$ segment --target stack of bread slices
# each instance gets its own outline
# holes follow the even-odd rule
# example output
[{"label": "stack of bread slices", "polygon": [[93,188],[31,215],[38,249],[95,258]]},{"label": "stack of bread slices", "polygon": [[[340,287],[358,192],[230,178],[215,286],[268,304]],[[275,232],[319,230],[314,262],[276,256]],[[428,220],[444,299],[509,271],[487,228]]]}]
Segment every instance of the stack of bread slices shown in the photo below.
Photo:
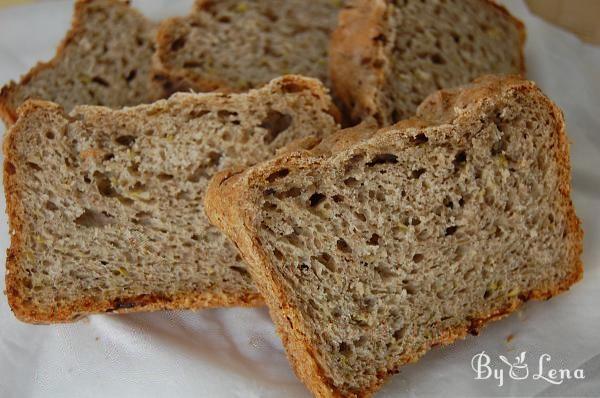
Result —
[{"label": "stack of bread slices", "polygon": [[71,29],[51,61],[37,65],[16,83],[9,83],[0,91],[0,114],[9,128],[4,140],[4,183],[12,242],[7,254],[6,291],[11,309],[20,320],[33,323],[69,322],[91,313],[268,305],[296,373],[316,397],[362,397],[371,395],[403,364],[417,360],[434,345],[448,344],[513,311],[528,299],[546,299],[565,290],[582,277],[582,232],[571,201],[568,141],[562,112],[532,82],[524,80],[524,26],[502,7],[488,0],[348,0],[282,1],[197,0],[188,16],[152,22],[122,0],[77,0]]}]

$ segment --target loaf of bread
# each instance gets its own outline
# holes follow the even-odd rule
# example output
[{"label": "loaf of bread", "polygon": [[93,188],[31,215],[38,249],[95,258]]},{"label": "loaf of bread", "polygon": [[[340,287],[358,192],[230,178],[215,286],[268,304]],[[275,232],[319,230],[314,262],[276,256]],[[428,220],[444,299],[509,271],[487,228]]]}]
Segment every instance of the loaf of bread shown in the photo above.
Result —
[{"label": "loaf of bread", "polygon": [[14,123],[19,105],[29,98],[47,100],[60,104],[68,111],[79,104],[102,105],[112,107],[119,107],[151,102],[161,94],[160,87],[155,85],[151,77],[151,61],[154,50],[154,40],[155,30],[153,24],[137,11],[129,6],[127,1],[117,0],[78,0],[76,4],[71,28],[51,61],[44,63],[40,63],[25,75],[18,84],[11,82],[0,90],[0,115],[8,125]]},{"label": "loaf of bread", "polygon": [[156,77],[165,89],[166,93],[191,88],[202,91],[221,90],[241,91],[258,86],[280,75],[292,73],[318,78],[328,83],[328,50],[330,34],[337,22],[337,15],[343,4],[343,0],[313,0],[306,2],[299,0],[278,1],[274,0],[222,0],[218,1],[198,0],[189,16],[164,20],[159,28],[155,61]]},{"label": "loaf of bread", "polygon": [[562,113],[533,83],[512,77],[484,77],[468,87],[436,92],[420,105],[416,117],[377,131],[359,127],[325,139],[313,149],[288,153],[247,170],[235,169],[217,174],[210,184],[205,203],[208,217],[235,241],[270,309],[296,373],[317,397],[368,397],[402,365],[416,360],[433,346],[450,343],[478,330],[486,323],[509,314],[529,299],[547,299],[565,290],[582,277],[582,232],[570,199],[570,169],[567,137]]},{"label": "loaf of bread", "polygon": [[417,107],[426,96],[437,90],[464,84],[484,74],[499,74],[524,73],[523,47],[525,38],[525,30],[523,24],[512,16],[502,7],[491,1],[483,0],[440,1],[436,0],[410,0],[399,2],[384,0],[357,0],[341,12],[339,25],[332,35],[330,70],[334,93],[344,105],[345,110],[355,122],[373,115],[381,125],[388,125],[413,115]]},{"label": "loaf of bread", "polygon": [[318,80],[286,75],[263,87],[244,94],[176,94],[169,99],[120,110],[94,106],[76,106],[70,114],[54,103],[36,100],[27,101],[19,110],[19,118],[9,131],[4,144],[4,183],[11,234],[7,263],[6,290],[12,311],[23,321],[44,323],[70,321],[83,314],[99,312],[122,312],[162,309],[185,309],[222,306],[262,304],[262,300],[235,248],[205,217],[202,203],[208,179],[218,170],[238,164],[249,165],[268,158],[279,148],[301,137],[332,133],[338,126],[330,113],[332,102]]}]

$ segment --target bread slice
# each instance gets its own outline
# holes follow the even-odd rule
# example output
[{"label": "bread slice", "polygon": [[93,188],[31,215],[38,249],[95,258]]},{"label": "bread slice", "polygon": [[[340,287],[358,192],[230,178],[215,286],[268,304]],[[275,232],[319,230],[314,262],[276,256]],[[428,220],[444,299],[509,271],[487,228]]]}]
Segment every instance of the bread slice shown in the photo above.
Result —
[{"label": "bread slice", "polygon": [[582,232],[570,199],[570,170],[567,137],[562,113],[533,83],[514,78],[487,77],[465,88],[436,92],[421,104],[416,117],[375,132],[359,128],[327,138],[314,149],[287,154],[244,171],[221,172],[211,181],[205,203],[209,218],[237,243],[254,279],[267,302],[297,374],[317,397],[367,397],[403,364],[415,361],[433,346],[450,343],[468,333],[475,334],[486,323],[509,314],[529,299],[546,299],[565,290],[582,277]]},{"label": "bread slice", "polygon": [[413,115],[417,107],[426,96],[441,88],[449,88],[464,84],[484,74],[525,74],[523,51],[525,32],[523,24],[494,2],[486,0],[439,1],[435,0],[409,0],[401,2],[382,0],[358,0],[341,12],[339,25],[332,35],[330,70],[334,93],[344,105],[345,110],[355,122],[372,115],[383,125],[388,125]]},{"label": "bread slice", "polygon": [[299,137],[332,133],[338,127],[330,113],[331,101],[324,88],[317,80],[287,75],[246,94],[179,94],[152,104],[117,110],[92,106],[78,106],[68,115],[57,104],[41,101],[28,101],[20,109],[19,119],[9,131],[5,143],[4,181],[11,232],[11,246],[8,252],[6,286],[9,303],[18,318],[28,322],[51,322],[70,321],[83,314],[99,312],[122,312],[163,309],[185,309],[222,306],[262,304],[262,300],[252,283],[245,266],[235,249],[217,229],[209,225],[203,211],[202,202],[206,185],[215,171],[237,164],[248,165],[271,157],[278,148]]},{"label": "bread slice", "polygon": [[127,1],[115,0],[79,0],[75,5],[72,27],[59,47],[55,56],[51,61],[39,64],[22,77],[19,83],[11,82],[0,90],[0,114],[8,125],[14,123],[19,105],[29,98],[46,100],[56,102],[68,110],[79,104],[102,105],[112,107],[119,107],[150,102],[158,98],[161,92],[151,79],[151,61],[154,50],[155,26],[141,14],[129,6]]},{"label": "bread slice", "polygon": [[167,93],[188,88],[193,88],[201,91],[224,90],[241,91],[258,86],[280,75],[292,73],[318,78],[324,82],[328,83],[328,47],[331,33],[337,22],[337,15],[343,4],[343,0],[313,0],[308,4],[300,0],[277,1],[273,0],[257,0],[253,1],[225,0],[215,1],[197,0],[191,14],[185,17],[169,19],[162,22],[159,29],[155,61],[156,77],[163,85]]}]

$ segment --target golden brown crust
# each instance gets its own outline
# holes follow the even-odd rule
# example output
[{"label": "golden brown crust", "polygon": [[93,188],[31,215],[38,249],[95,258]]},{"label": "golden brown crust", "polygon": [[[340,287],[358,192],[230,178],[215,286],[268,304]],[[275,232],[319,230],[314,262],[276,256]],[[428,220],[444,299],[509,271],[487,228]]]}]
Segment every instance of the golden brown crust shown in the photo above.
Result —
[{"label": "golden brown crust", "polygon": [[384,22],[387,9],[386,0],[374,0],[372,1],[357,1],[349,8],[343,9],[338,16],[338,27],[332,32],[329,53],[329,71],[333,92],[343,106],[343,111],[353,121],[357,121],[364,116],[363,112],[356,107],[356,102],[360,99],[362,109],[368,110],[371,115],[377,108],[375,101],[376,93],[384,82],[385,76],[383,68],[375,69],[368,63],[361,62],[364,60],[374,60],[383,58],[383,42],[377,39],[383,34],[385,29]]},{"label": "golden brown crust", "polygon": [[[266,177],[277,171],[284,165],[289,169],[318,168],[332,154],[349,148],[366,137],[359,130],[340,143],[334,136],[309,151],[303,150],[293,153],[286,153],[275,159],[246,171],[240,169],[221,172],[214,177],[209,186],[205,201],[206,212],[211,222],[224,231],[238,246],[249,267],[252,277],[263,295],[285,346],[289,358],[297,374],[316,397],[342,397],[342,392],[335,387],[316,358],[300,313],[289,300],[272,263],[257,237],[256,214],[251,205],[256,201],[252,187],[262,186]],[[500,319],[514,311],[530,299],[547,299],[568,289],[574,283],[582,278],[583,266],[580,258],[582,250],[582,231],[570,199],[570,167],[567,141],[562,114],[559,109],[536,88],[534,84],[515,77],[485,77],[469,88],[462,90],[447,90],[433,95],[421,105],[419,117],[423,118],[404,121],[400,127],[426,125],[428,112],[435,111],[431,119],[439,121],[452,116],[450,110],[462,106],[474,106],[510,90],[518,90],[535,93],[550,105],[557,126],[555,152],[560,171],[560,189],[563,199],[562,207],[567,215],[571,250],[570,264],[572,271],[556,286],[541,286],[507,299],[502,306],[472,318],[468,325],[442,331],[437,339],[431,341],[425,346],[406,354],[386,371],[379,374],[376,381],[369,387],[354,393],[354,397],[368,397],[375,393],[390,375],[397,373],[400,366],[417,360],[433,346],[449,344],[469,333],[475,334],[490,321]],[[397,125],[370,135],[373,140],[389,131],[399,129]]]},{"label": "golden brown crust", "polygon": [[[380,38],[389,36],[385,22],[389,11],[387,0],[358,0],[352,6],[341,11],[338,18],[338,25],[332,34],[329,52],[330,56],[329,70],[330,78],[334,95],[342,105],[343,111],[353,122],[357,123],[365,117],[371,115],[379,118],[378,111],[379,106],[376,98],[381,87],[385,84],[385,68],[374,67],[374,61],[378,60],[380,64],[386,62],[384,52],[385,41]],[[481,0],[484,6],[490,6],[496,9],[513,23],[519,31],[520,44],[519,48],[521,76],[525,76],[526,69],[524,54],[524,48],[526,37],[525,25],[518,19],[509,13],[507,9],[492,0]],[[377,120],[382,124],[382,120]]]},{"label": "golden brown crust", "polygon": [[[93,4],[97,0],[77,0],[74,7],[74,11],[70,28],[66,35],[58,46],[55,54],[53,58],[46,62],[39,62],[23,76],[21,78],[18,84],[11,81],[0,89],[0,116],[4,121],[7,128],[14,124],[17,118],[17,110],[20,104],[14,104],[14,98],[19,88],[25,85],[34,78],[41,72],[47,69],[51,69],[61,62],[66,48],[71,42],[76,41],[85,30],[83,23],[84,17],[87,12],[87,7]],[[115,6],[125,4],[128,8],[130,5],[130,0],[110,0]],[[133,8],[131,8],[131,12],[137,13],[141,19],[146,17]],[[157,94],[156,98],[160,98]]]}]

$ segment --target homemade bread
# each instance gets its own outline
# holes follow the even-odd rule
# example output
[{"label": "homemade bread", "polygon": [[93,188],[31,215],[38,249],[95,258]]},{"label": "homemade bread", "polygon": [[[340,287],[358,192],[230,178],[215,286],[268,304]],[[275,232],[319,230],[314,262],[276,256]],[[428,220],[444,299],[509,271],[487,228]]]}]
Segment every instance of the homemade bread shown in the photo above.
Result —
[{"label": "homemade bread", "polygon": [[388,125],[413,115],[417,107],[427,95],[442,88],[449,88],[466,83],[484,74],[499,74],[524,73],[523,47],[525,38],[525,30],[523,24],[494,2],[485,0],[410,0],[398,2],[383,0],[357,0],[340,13],[340,23],[332,36],[330,70],[334,93],[344,105],[346,111],[355,122],[370,115],[375,117],[381,125]]},{"label": "homemade bread", "polygon": [[7,262],[6,289],[10,305],[18,318],[28,322],[51,322],[70,321],[83,314],[98,312],[122,312],[162,309],[185,309],[220,306],[259,305],[262,301],[234,247],[205,217],[202,205],[206,184],[215,171],[238,164],[247,165],[269,158],[279,148],[302,136],[330,134],[338,127],[330,114],[331,100],[318,80],[287,75],[246,94],[179,94],[152,104],[117,110],[93,106],[77,106],[68,115],[56,104],[43,101],[28,101],[20,108],[18,120],[9,131],[5,141],[4,183],[11,231],[11,242]]},{"label": "homemade bread", "polygon": [[250,1],[230,0],[213,1],[198,0],[191,14],[185,17],[169,19],[162,22],[159,29],[155,62],[157,77],[167,93],[191,87],[201,91],[222,90],[241,91],[258,86],[282,74],[294,73],[317,78],[328,83],[328,47],[331,33],[337,22],[337,15],[343,4],[343,0],[313,0],[309,2],[298,0],[277,1],[273,0],[254,0]]},{"label": "homemade bread", "polygon": [[468,333],[475,334],[486,323],[507,315],[529,299],[546,299],[563,291],[582,277],[582,232],[570,199],[570,171],[568,145],[562,113],[533,83],[516,78],[486,77],[467,87],[434,93],[420,106],[416,117],[378,131],[358,128],[325,139],[316,148],[289,153],[249,169],[223,172],[212,180],[206,198],[207,216],[235,241],[270,309],[296,372],[317,397],[365,397],[377,390],[388,375],[396,373],[401,365],[418,359],[434,345],[448,344]]},{"label": "homemade bread", "polygon": [[81,104],[102,105],[112,107],[119,107],[149,102],[159,97],[159,87],[153,84],[150,73],[152,55],[154,51],[154,26],[141,14],[129,6],[127,1],[113,0],[79,0],[76,4],[71,28],[51,61],[44,63],[40,63],[25,75],[18,84],[13,82],[3,87],[0,93],[0,114],[8,125],[14,123],[19,105],[29,98],[42,99],[58,103],[68,111],[76,105]]}]

